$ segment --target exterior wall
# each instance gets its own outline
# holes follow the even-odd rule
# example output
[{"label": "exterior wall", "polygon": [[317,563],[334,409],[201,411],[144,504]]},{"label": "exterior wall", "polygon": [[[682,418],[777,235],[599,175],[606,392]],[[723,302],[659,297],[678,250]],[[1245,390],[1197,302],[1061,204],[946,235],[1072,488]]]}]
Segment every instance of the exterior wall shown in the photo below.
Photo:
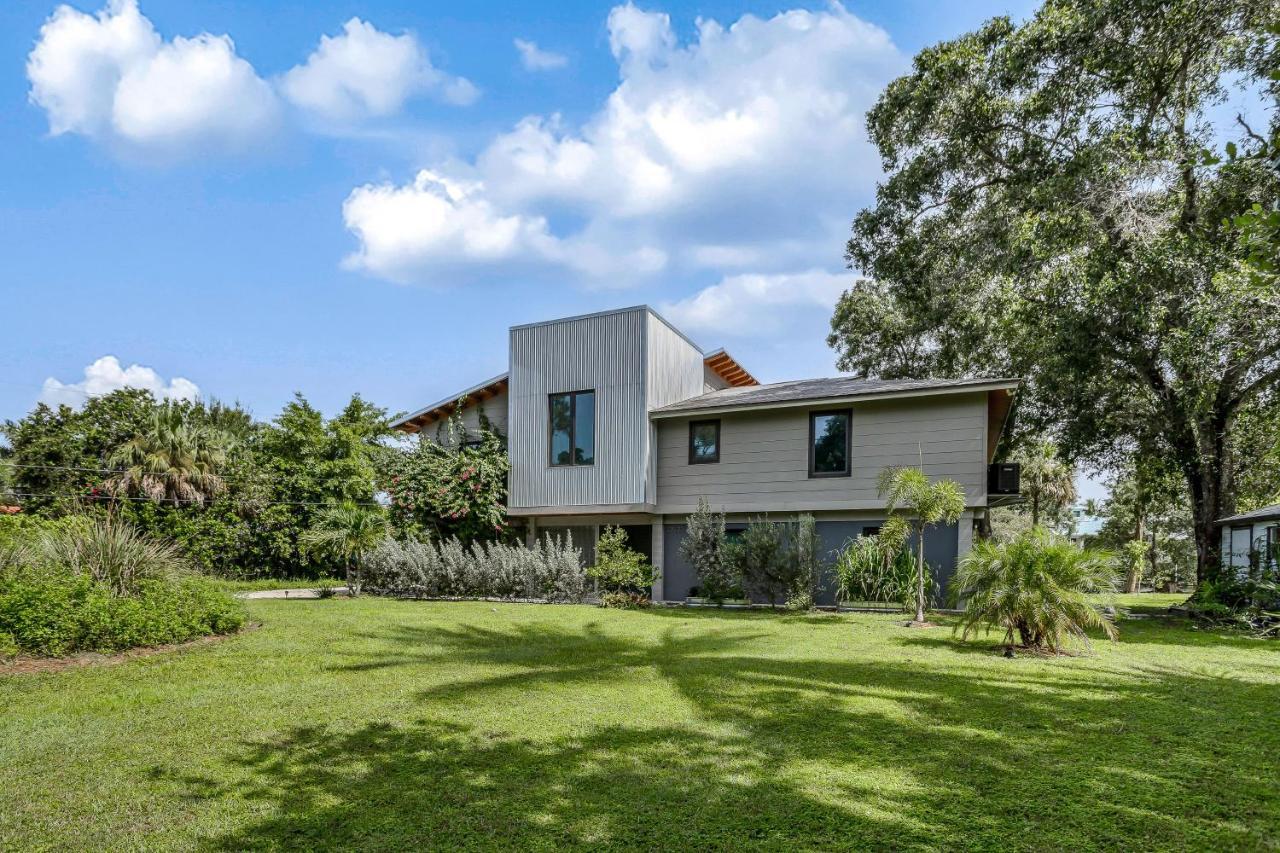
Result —
[{"label": "exterior wall", "polygon": [[[880,527],[884,521],[882,517],[846,520],[817,517],[816,528],[821,540],[824,563],[821,591],[815,600],[819,605],[830,606],[835,604],[836,581],[832,567],[837,554],[849,540],[857,537],[865,527]],[[696,571],[679,550],[687,529],[683,523],[665,523],[663,543],[662,601],[683,601],[689,594],[689,588],[697,584]],[[933,527],[925,533],[926,560],[932,572],[938,592],[938,603],[945,601],[946,587],[954,574],[959,552],[959,531],[956,525]],[[726,526],[729,530],[740,529],[746,524],[729,522]]]},{"label": "exterior wall", "polygon": [[[653,428],[648,419],[649,409],[702,393],[702,357],[699,350],[645,307],[514,328],[510,332],[510,392],[508,430],[511,465],[509,508],[515,513],[542,508],[652,508],[657,476],[652,456]],[[594,465],[553,467],[549,463],[549,394],[594,389],[596,410],[595,459]]]},{"label": "exterior wall", "polygon": [[[505,437],[508,433],[508,392],[503,392],[494,397],[468,406],[462,412],[461,419],[468,438],[478,437],[481,430],[480,411],[483,410],[492,427]],[[446,420],[426,428],[423,432],[444,443],[447,439],[448,425]]]},{"label": "exterior wall", "polygon": [[[727,512],[784,512],[830,510],[874,510],[884,508],[877,491],[877,476],[887,465],[921,465],[930,477],[949,477],[964,485],[968,506],[986,506],[986,393],[975,393],[923,398],[852,403],[851,477],[811,479],[808,475],[809,409],[802,407],[657,420],[657,471],[658,511],[665,514],[686,514],[695,510],[699,497],[707,497],[715,509]],[[688,465],[688,420],[719,417],[721,424],[720,463]]]},{"label": "exterior wall", "polygon": [[703,363],[703,385],[701,393],[708,393],[717,390],[722,390],[731,386],[717,373]]},{"label": "exterior wall", "polygon": [[[1280,520],[1272,519],[1243,523],[1235,525],[1227,524],[1222,527],[1222,565],[1234,568],[1241,574],[1248,573],[1250,552],[1256,548],[1260,551],[1265,551],[1267,543],[1267,528],[1280,526]],[[1280,541],[1280,537],[1273,533],[1271,541]]]}]

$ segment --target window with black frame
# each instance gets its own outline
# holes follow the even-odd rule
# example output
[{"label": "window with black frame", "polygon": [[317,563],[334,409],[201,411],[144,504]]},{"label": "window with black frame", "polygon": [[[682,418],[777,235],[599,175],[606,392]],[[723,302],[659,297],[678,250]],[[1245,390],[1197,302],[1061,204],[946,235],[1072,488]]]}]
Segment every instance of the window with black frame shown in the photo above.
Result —
[{"label": "window with black frame", "polygon": [[848,476],[850,472],[850,426],[851,414],[849,410],[810,412],[809,476],[814,477],[835,477]]},{"label": "window with black frame", "polygon": [[549,394],[549,459],[552,466],[594,465],[595,403],[594,390]]},{"label": "window with black frame", "polygon": [[720,459],[720,421],[716,420],[709,421],[694,421],[689,424],[689,464],[699,464],[718,463]]}]

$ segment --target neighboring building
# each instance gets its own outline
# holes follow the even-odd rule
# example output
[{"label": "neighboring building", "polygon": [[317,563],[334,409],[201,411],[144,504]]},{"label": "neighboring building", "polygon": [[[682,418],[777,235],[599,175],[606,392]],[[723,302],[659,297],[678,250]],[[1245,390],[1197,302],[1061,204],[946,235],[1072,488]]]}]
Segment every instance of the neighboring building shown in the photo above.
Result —
[{"label": "neighboring building", "polygon": [[1072,542],[1081,547],[1085,547],[1095,539],[1101,532],[1106,520],[1105,518],[1090,514],[1085,504],[1078,504],[1072,507],[1070,528],[1068,535]]},{"label": "neighboring building", "polygon": [[[601,525],[623,525],[633,546],[648,555],[661,574],[653,592],[656,600],[683,600],[698,581],[680,552],[685,520],[703,496],[726,515],[731,530],[766,512],[779,521],[805,511],[814,514],[825,549],[833,553],[849,539],[882,525],[886,513],[875,482],[885,466],[920,465],[930,477],[952,477],[964,486],[968,504],[959,524],[935,528],[926,535],[926,550],[942,588],[988,511],[988,472],[1017,381],[1012,379],[902,380],[815,379],[762,385],[724,350],[707,353],[648,306],[636,307],[511,328],[509,371],[402,419],[395,427],[409,433],[438,429],[464,396],[462,417],[469,430],[478,430],[484,417],[506,435],[511,464],[508,511],[514,522],[524,524],[529,542],[545,532],[571,532],[589,560]],[[832,583],[819,601],[832,601]]]},{"label": "neighboring building", "polygon": [[1251,567],[1251,561],[1257,560],[1259,567],[1275,568],[1280,556],[1280,503],[1225,518],[1217,522],[1222,528],[1222,558],[1223,566],[1235,568],[1238,574],[1245,575]]}]

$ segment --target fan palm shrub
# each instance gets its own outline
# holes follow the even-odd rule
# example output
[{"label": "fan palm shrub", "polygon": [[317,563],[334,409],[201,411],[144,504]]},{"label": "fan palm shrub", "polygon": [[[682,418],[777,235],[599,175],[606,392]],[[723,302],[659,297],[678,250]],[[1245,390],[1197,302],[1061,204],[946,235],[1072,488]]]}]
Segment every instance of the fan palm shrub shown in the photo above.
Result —
[{"label": "fan palm shrub", "polygon": [[1118,631],[1105,603],[1092,596],[1115,593],[1118,577],[1115,556],[1107,551],[1080,548],[1042,528],[1035,528],[1009,542],[979,541],[960,563],[955,580],[966,610],[959,626],[965,640],[980,630],[1004,629],[1006,645],[1018,644],[1026,649],[1058,653],[1074,641],[1089,648],[1088,629],[1097,629],[1114,641]]},{"label": "fan palm shrub", "polygon": [[1042,513],[1047,509],[1053,518],[1076,500],[1075,471],[1059,457],[1057,445],[1043,440],[1015,454],[1014,459],[1021,465],[1020,489],[1030,502],[1032,527],[1039,526]]},{"label": "fan palm shrub", "polygon": [[221,430],[191,421],[184,409],[170,402],[156,407],[144,429],[113,451],[108,460],[110,465],[122,471],[107,480],[107,489],[114,494],[148,498],[157,503],[204,505],[209,500],[225,492],[226,485],[220,473],[226,462],[230,437]]},{"label": "fan palm shrub", "polygon": [[378,547],[388,537],[388,525],[386,515],[379,507],[345,501],[325,507],[317,514],[312,527],[302,534],[302,544],[310,550],[335,558],[344,564],[349,591],[353,595],[358,594],[360,581],[359,564],[364,556]]}]

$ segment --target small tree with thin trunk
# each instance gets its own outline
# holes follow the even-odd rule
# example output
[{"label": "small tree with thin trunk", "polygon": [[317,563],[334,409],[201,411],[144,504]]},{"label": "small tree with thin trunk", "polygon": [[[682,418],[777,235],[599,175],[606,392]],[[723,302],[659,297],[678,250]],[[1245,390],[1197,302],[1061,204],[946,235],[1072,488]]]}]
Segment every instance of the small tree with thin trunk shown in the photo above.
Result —
[{"label": "small tree with thin trunk", "polygon": [[887,500],[887,510],[891,519],[898,518],[897,512],[902,509],[907,516],[906,521],[916,538],[917,588],[915,617],[912,624],[917,626],[925,624],[925,551],[924,534],[927,529],[939,523],[951,524],[957,522],[965,507],[965,496],[962,487],[955,480],[946,479],[931,483],[923,470],[907,467],[893,467],[882,470],[879,479],[879,494]]},{"label": "small tree with thin trunk", "polygon": [[304,546],[314,551],[327,554],[341,561],[345,566],[349,592],[353,596],[358,594],[360,582],[359,563],[364,555],[374,550],[387,538],[388,528],[385,513],[378,507],[347,501],[324,508],[316,517],[315,526],[305,532],[302,537]]},{"label": "small tree with thin trunk", "polygon": [[1059,457],[1057,446],[1051,442],[1041,441],[1015,454],[1013,459],[1021,465],[1021,492],[1029,499],[1033,526],[1040,526],[1042,512],[1048,512],[1051,518],[1056,516],[1076,500],[1075,473],[1071,466]]}]

